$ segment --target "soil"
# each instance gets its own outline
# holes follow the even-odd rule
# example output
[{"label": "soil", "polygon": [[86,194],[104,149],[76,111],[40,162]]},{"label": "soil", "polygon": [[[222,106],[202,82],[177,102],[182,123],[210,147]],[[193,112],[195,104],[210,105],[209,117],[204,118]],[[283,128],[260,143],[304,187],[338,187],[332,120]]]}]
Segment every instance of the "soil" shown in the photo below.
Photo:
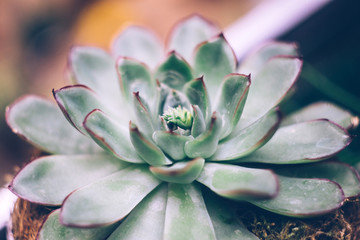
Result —
[{"label": "soil", "polygon": [[[321,217],[309,219],[299,219],[282,216],[270,213],[248,204],[239,204],[238,215],[248,229],[262,240],[355,240],[360,239],[360,201],[358,197],[347,201],[342,208],[334,212]],[[15,240],[32,240],[36,238],[37,232],[46,216],[52,209],[20,199],[17,200],[12,217],[13,235]]]}]

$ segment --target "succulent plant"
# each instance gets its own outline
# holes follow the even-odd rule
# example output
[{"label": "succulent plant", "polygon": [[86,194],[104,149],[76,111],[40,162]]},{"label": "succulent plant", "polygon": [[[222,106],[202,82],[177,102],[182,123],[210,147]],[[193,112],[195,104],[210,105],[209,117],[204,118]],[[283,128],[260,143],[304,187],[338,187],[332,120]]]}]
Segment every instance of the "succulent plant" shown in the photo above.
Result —
[{"label": "succulent plant", "polygon": [[235,213],[236,201],[246,201],[271,212],[296,217],[309,217],[324,214],[340,207],[345,199],[360,194],[359,175],[351,166],[335,161],[324,161],[345,148],[352,141],[346,129],[353,127],[354,116],[331,103],[318,103],[305,108],[283,119],[278,106],[288,95],[299,75],[302,64],[295,44],[272,42],[264,45],[251,54],[239,65],[231,48],[217,26],[195,14],[181,21],[174,27],[165,48],[154,34],[145,28],[130,26],[113,41],[112,55],[101,49],[93,47],[74,47],[68,60],[72,84],[52,92],[57,103],[32,95],[21,98],[7,108],[7,122],[14,132],[45,152],[52,153],[28,163],[16,176],[8,188],[18,196],[33,202],[58,208],[49,215],[38,234],[38,239],[172,239],[258,239],[241,224]]}]

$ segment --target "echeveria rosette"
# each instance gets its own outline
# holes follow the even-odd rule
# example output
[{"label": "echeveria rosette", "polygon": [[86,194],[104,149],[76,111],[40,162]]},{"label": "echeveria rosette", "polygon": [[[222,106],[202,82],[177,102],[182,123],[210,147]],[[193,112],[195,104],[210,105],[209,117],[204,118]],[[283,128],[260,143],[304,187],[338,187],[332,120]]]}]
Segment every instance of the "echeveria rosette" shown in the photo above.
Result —
[{"label": "echeveria rosette", "polygon": [[[349,113],[329,103],[314,104],[282,120],[278,106],[287,95],[300,73],[302,61],[298,56],[296,45],[274,42],[263,46],[238,65],[233,51],[217,27],[201,17],[194,15],[177,24],[170,35],[166,55],[161,43],[153,33],[143,28],[129,26],[113,43],[112,56],[101,49],[90,47],[77,47],[72,50],[69,60],[74,84],[54,91],[56,103],[34,96],[25,96],[7,108],[7,122],[15,132],[42,150],[53,154],[34,160],[20,171],[10,185],[10,189],[20,197],[40,204],[62,207],[50,214],[39,232],[38,239],[81,239],[86,238],[107,239],[256,239],[239,221],[228,207],[228,199],[246,201],[273,212],[291,216],[306,217],[324,214],[341,206],[346,198],[360,194],[359,174],[350,166],[334,161],[320,161],[334,155],[348,145],[351,139],[345,129],[351,128],[354,117]],[[206,191],[203,198],[201,184],[217,194]],[[255,168],[243,167],[243,163],[257,164]]]}]

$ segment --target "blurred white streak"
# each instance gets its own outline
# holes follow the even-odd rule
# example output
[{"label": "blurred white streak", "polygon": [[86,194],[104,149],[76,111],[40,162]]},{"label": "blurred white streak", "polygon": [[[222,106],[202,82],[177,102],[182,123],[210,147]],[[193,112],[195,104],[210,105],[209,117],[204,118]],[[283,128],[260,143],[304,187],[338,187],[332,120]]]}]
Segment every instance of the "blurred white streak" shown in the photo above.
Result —
[{"label": "blurred white streak", "polygon": [[0,229],[1,229],[6,226],[8,222],[10,219],[10,215],[13,209],[14,204],[17,198],[18,197],[11,192],[11,191],[6,188],[1,188],[0,186]]},{"label": "blurred white streak", "polygon": [[252,10],[246,15],[234,23],[225,30],[224,35],[234,50],[238,59],[240,59],[251,49],[266,41],[273,39],[291,29],[331,1],[332,0],[264,0],[259,3],[259,5]]}]

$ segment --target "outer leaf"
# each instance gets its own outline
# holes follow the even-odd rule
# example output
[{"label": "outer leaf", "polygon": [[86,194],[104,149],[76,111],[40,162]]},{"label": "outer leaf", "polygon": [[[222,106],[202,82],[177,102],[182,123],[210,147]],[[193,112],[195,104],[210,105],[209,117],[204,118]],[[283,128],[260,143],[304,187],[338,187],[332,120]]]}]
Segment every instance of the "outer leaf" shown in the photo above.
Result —
[{"label": "outer leaf", "polygon": [[151,77],[150,71],[146,65],[134,59],[122,57],[117,60],[117,67],[121,88],[126,99],[131,103],[132,97],[132,92],[140,92],[141,96],[148,101],[153,100],[156,96],[156,85],[155,81]]},{"label": "outer leaf", "polygon": [[148,170],[146,166],[133,166],[101,179],[74,192],[65,200],[62,207],[60,219],[62,224],[69,226],[84,227],[94,227],[115,222],[123,218],[132,211],[132,210],[138,203],[160,183]]},{"label": "outer leaf", "polygon": [[161,65],[160,65],[155,74],[155,78],[159,81],[165,84],[174,89],[182,91],[184,84],[193,79],[193,75],[192,70],[189,64],[180,56],[174,51],[169,53],[166,61]]},{"label": "outer leaf", "polygon": [[216,238],[212,224],[204,203],[199,186],[192,184],[169,184],[169,191],[166,211],[164,235],[163,240],[183,240],[185,235],[187,240],[196,240],[200,239],[205,240],[215,240]]},{"label": "outer leaf", "polygon": [[339,185],[328,180],[320,179],[292,178],[281,176],[279,176],[280,186],[280,191],[276,198],[265,200],[257,200],[249,201],[257,206],[276,213],[288,216],[305,217],[310,217],[318,215],[322,215],[332,211],[342,206],[344,199],[344,194]]},{"label": "outer leaf", "polygon": [[82,124],[85,118],[88,113],[95,109],[101,109],[106,110],[105,105],[101,101],[97,95],[90,89],[85,86],[81,85],[75,85],[73,86],[67,86],[55,91],[53,91],[54,97],[63,113],[70,123],[77,129],[81,132],[87,135],[87,133]]},{"label": "outer leaf", "polygon": [[113,173],[127,167],[128,164],[109,155],[101,154],[103,155],[94,155],[58,156],[54,155],[40,158],[33,161],[21,170],[16,176],[9,187],[12,192],[19,196],[32,202],[48,205],[60,205],[68,194],[78,188],[88,184],[98,179]]},{"label": "outer leaf", "polygon": [[157,131],[153,133],[153,138],[156,144],[168,155],[174,160],[181,160],[186,158],[186,155],[184,149],[185,143],[193,138],[190,136],[181,135],[174,132],[168,131]]},{"label": "outer leaf", "polygon": [[214,98],[218,89],[219,84],[225,75],[235,72],[236,64],[237,64],[235,55],[229,44],[227,42],[221,33],[218,37],[211,41],[206,42],[199,45],[195,52],[194,65],[196,75],[199,76],[204,75],[205,82],[209,93],[210,99]]},{"label": "outer leaf", "polygon": [[339,184],[344,192],[346,198],[358,196],[360,193],[360,177],[358,172],[354,168],[347,164],[340,162],[330,161],[332,162],[327,161],[325,162],[320,162],[316,163],[290,167],[282,168],[276,171],[282,175],[290,177],[311,178],[325,178],[334,181]]},{"label": "outer leaf", "polygon": [[115,61],[112,56],[103,50],[99,48],[91,47],[73,47],[69,57],[70,67],[75,79],[75,83],[85,85],[92,89],[109,105],[118,108],[121,106],[121,101],[120,88],[116,72],[115,66]]},{"label": "outer leaf", "polygon": [[168,45],[168,50],[174,50],[182,55],[187,61],[191,61],[192,54],[195,47],[200,43],[209,39],[214,36],[220,32],[219,28],[213,23],[209,21],[198,15],[193,15],[187,18],[186,18],[178,23],[173,29],[169,38]]},{"label": "outer leaf", "polygon": [[198,181],[208,187],[213,191],[221,196],[236,200],[252,199],[257,198],[268,198],[276,196],[278,192],[278,181],[276,175],[271,170],[247,168],[241,166],[212,163],[206,163],[202,172],[196,181]]},{"label": "outer leaf", "polygon": [[113,42],[112,49],[113,54],[117,59],[119,56],[126,57],[130,57],[141,61],[145,63],[153,69],[160,61],[163,57],[163,47],[160,41],[154,33],[145,28],[137,26],[130,26],[123,31]]},{"label": "outer leaf", "polygon": [[218,96],[219,98],[215,109],[219,114],[222,118],[222,125],[223,123],[221,138],[227,137],[233,130],[236,126],[239,120],[243,110],[248,92],[250,85],[250,74],[249,76],[238,74],[231,74],[226,76],[223,82],[222,81],[221,89]]},{"label": "outer leaf", "polygon": [[81,134],[70,125],[63,116],[59,108],[54,103],[36,96],[28,95],[17,100],[6,109],[6,117],[7,123],[13,131],[15,133],[37,147],[45,151],[57,154],[68,154],[89,153],[93,153],[101,151],[92,140]]},{"label": "outer leaf", "polygon": [[345,130],[334,124],[326,120],[313,121],[300,123],[281,128],[273,136],[264,146],[252,154],[240,160],[242,162],[260,162],[276,164],[286,164],[308,162],[327,158],[337,153],[347,146],[351,141],[351,139],[345,131]]},{"label": "outer leaf", "polygon": [[209,120],[211,115],[211,106],[209,96],[202,76],[189,82],[184,86],[184,92],[192,105],[197,105],[201,110],[202,114],[204,117],[205,121]]},{"label": "outer leaf", "polygon": [[169,167],[165,166],[159,167],[155,167],[151,166],[150,171],[158,178],[164,181],[174,183],[178,183],[185,184],[193,182],[199,175],[204,165],[205,161],[203,158],[196,158],[190,161],[186,161],[178,162]]},{"label": "outer leaf", "polygon": [[100,146],[109,151],[122,160],[129,162],[138,163],[144,163],[144,161],[137,155],[135,150],[132,144],[131,145],[128,129],[119,124],[110,117],[105,114],[100,110],[96,109],[88,114],[85,119],[83,124],[88,133]]},{"label": "outer leaf", "polygon": [[69,239],[73,240],[94,239],[104,239],[111,234],[118,224],[114,224],[102,227],[85,229],[79,228],[72,228],[61,225],[59,221],[60,209],[57,209],[50,213],[47,217],[38,233],[37,238],[39,240],[58,240]]},{"label": "outer leaf", "polygon": [[157,240],[162,239],[164,229],[165,213],[167,197],[167,185],[163,184],[149,194],[129,215],[121,224],[111,235],[107,240],[137,240],[141,239],[152,240]]},{"label": "outer leaf", "polygon": [[218,114],[214,111],[211,121],[210,125],[206,132],[203,133],[194,139],[189,141],[185,144],[185,152],[188,157],[193,158],[200,157],[204,158],[208,158],[212,156],[215,152],[217,147],[221,132],[221,119]]},{"label": "outer leaf", "polygon": [[284,126],[296,123],[303,122],[316,119],[328,119],[338,124],[342,127],[347,129],[351,128],[356,127],[359,121],[357,117],[355,117],[349,112],[331,103],[327,102],[317,102],[319,103],[314,103],[306,107],[299,110],[285,118],[281,125]]},{"label": "outer leaf", "polygon": [[142,159],[148,163],[153,166],[160,166],[168,164],[172,163],[165,157],[165,155],[164,154],[159,147],[157,147],[154,143],[150,141],[146,138],[144,136],[138,129],[136,125],[130,122],[130,138],[133,145],[137,152],[142,158]]},{"label": "outer leaf", "polygon": [[244,128],[254,122],[280,103],[294,83],[299,75],[302,64],[301,60],[297,58],[285,57],[277,57],[269,60],[255,77],[252,78],[252,84],[248,94],[242,117],[237,128]]},{"label": "outer leaf", "polygon": [[297,43],[270,42],[265,44],[258,49],[257,49],[243,60],[240,65],[238,71],[239,73],[250,74],[255,77],[259,70],[265,65],[267,61],[274,57],[279,56],[292,56],[296,57],[299,56]]},{"label": "outer leaf", "polygon": [[239,131],[236,131],[226,139],[220,142],[215,153],[211,158],[211,160],[220,161],[232,160],[243,157],[250,154],[255,151],[262,146],[271,138],[278,128],[281,119],[281,115],[279,109],[273,109],[264,116],[248,127],[243,129]]},{"label": "outer leaf", "polygon": [[243,224],[240,219],[236,218],[235,211],[229,208],[229,203],[225,201],[221,198],[213,194],[211,195],[209,194],[204,197],[207,209],[213,224],[217,239],[222,240],[260,240],[256,236],[249,231],[247,229]]}]

